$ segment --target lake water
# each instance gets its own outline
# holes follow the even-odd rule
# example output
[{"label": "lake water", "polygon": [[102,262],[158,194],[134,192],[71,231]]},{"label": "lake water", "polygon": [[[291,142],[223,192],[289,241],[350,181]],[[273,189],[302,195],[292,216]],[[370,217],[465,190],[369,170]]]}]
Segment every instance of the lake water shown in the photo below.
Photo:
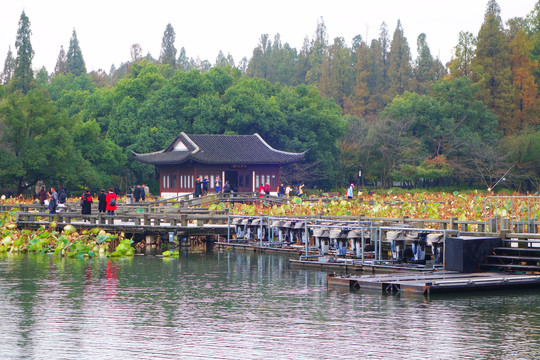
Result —
[{"label": "lake water", "polygon": [[0,358],[8,359],[317,359],[540,359],[540,291],[473,294],[430,297],[385,295],[375,292],[353,292],[326,287],[325,272],[290,269],[287,257],[232,252],[184,253],[178,259],[168,260],[146,256],[117,260],[101,259],[83,260],[34,255],[0,256]]}]

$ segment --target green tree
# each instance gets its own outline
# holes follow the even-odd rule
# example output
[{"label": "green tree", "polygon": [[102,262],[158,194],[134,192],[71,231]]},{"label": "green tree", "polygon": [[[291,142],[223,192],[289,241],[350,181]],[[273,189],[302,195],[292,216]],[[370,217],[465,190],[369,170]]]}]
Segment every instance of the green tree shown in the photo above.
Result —
[{"label": "green tree", "polygon": [[463,32],[462,30],[459,34],[458,44],[455,48],[455,56],[447,65],[450,71],[450,76],[455,79],[464,76],[472,76],[472,60],[475,54],[477,41],[473,34],[469,32]]},{"label": "green tree", "polygon": [[270,61],[272,72],[270,80],[273,84],[278,82],[285,85],[295,85],[295,76],[297,57],[296,49],[290,47],[289,43],[282,44],[281,40],[279,33],[274,36],[274,41],[272,45],[271,59]]},{"label": "green tree", "polygon": [[86,69],[85,64],[75,29],[73,29],[72,36],[70,40],[70,44],[66,55],[67,63],[67,71],[75,75],[75,76],[79,76],[86,73]]},{"label": "green tree", "polygon": [[327,55],[328,37],[326,29],[326,26],[321,16],[320,22],[318,22],[314,40],[313,40],[311,45],[309,51],[308,59],[309,67],[307,71],[305,79],[305,83],[312,85],[320,86],[322,65],[324,60]]},{"label": "green tree", "polygon": [[216,59],[215,67],[226,67],[228,66],[233,67],[235,66],[234,61],[231,55],[229,54],[226,56],[225,57],[224,53],[220,50]]},{"label": "green tree", "polygon": [[512,123],[513,102],[512,95],[513,91],[511,77],[511,58],[510,54],[509,41],[504,31],[502,21],[500,15],[500,8],[495,0],[490,0],[488,3],[483,23],[478,34],[477,41],[476,55],[473,61],[473,79],[480,89],[477,93],[477,97],[483,101],[486,106],[494,111],[499,116],[499,128],[506,135],[518,132],[517,125]]},{"label": "green tree", "polygon": [[272,50],[272,44],[269,38],[269,34],[262,34],[259,40],[259,44],[257,46],[253,51],[252,57],[249,61],[248,66],[246,73],[247,76],[265,79],[269,80],[270,68],[270,54]]},{"label": "green tree", "polygon": [[276,96],[282,118],[285,123],[284,127],[277,127],[272,130],[277,134],[270,136],[270,144],[277,148],[298,152],[302,152],[307,150],[305,163],[292,166],[292,171],[288,171],[288,180],[298,183],[302,182],[324,188],[329,188],[335,186],[339,174],[340,168],[338,141],[343,135],[346,127],[346,120],[341,115],[341,110],[333,100],[324,98],[314,86],[299,85],[295,87],[283,87]]},{"label": "green tree", "polygon": [[[409,158],[402,155],[402,164],[416,167],[421,165],[425,166],[431,164],[424,161],[438,158],[435,164],[447,164],[464,178],[472,179],[478,176],[476,169],[481,149],[487,150],[494,148],[500,135],[496,129],[497,117],[481,102],[474,99],[475,88],[466,76],[455,80],[442,80],[433,85],[429,96],[407,92],[403,95],[396,97],[390,105],[386,107],[381,117],[403,122],[410,122],[406,132],[408,137],[413,137],[422,146],[414,153],[415,157]],[[404,169],[400,166],[396,169]]]},{"label": "green tree", "polygon": [[399,19],[394,33],[390,47],[388,73],[388,81],[389,85],[386,95],[387,100],[393,99],[395,96],[403,94],[405,91],[410,89],[410,84],[412,76],[412,72],[410,50]]},{"label": "green tree", "polygon": [[333,44],[327,48],[327,55],[324,59],[321,68],[321,75],[319,88],[322,94],[328,97],[332,97],[336,103],[343,108],[349,101],[348,96],[352,93],[354,74],[352,66],[351,50],[346,47],[344,38],[335,38]]},{"label": "green tree", "polygon": [[5,60],[4,65],[3,71],[0,76],[0,83],[4,84],[8,84],[11,80],[13,78],[15,65],[15,61],[11,50],[11,46],[10,46]]},{"label": "green tree", "polygon": [[24,96],[17,92],[10,95],[7,100],[0,108],[0,122],[3,128],[1,152],[2,165],[10,166],[0,173],[0,175],[8,186],[15,186],[19,194],[29,187],[33,186],[40,179],[52,184],[62,180],[71,185],[77,184],[81,179],[79,175],[85,163],[81,155],[74,146],[69,126],[70,122],[65,115],[55,115],[55,107],[45,90],[36,88],[31,90]]},{"label": "green tree", "polygon": [[184,47],[183,46],[180,50],[179,55],[177,62],[178,69],[182,71],[187,71],[191,70],[190,63],[188,58],[186,54],[186,51]]},{"label": "green tree", "polygon": [[435,62],[432,56],[428,45],[426,40],[426,36],[423,32],[418,36],[417,43],[417,50],[418,56],[415,63],[414,73],[414,77],[416,84],[416,91],[422,93],[423,93],[427,90],[429,85],[434,81],[436,76],[435,69]]},{"label": "green tree", "polygon": [[170,65],[174,70],[176,67],[176,58],[177,50],[174,44],[176,35],[174,29],[170,23],[168,23],[164,32],[163,38],[162,39],[162,43],[160,55],[159,62],[164,65]]},{"label": "green tree", "polygon": [[68,67],[67,56],[62,45],[58,56],[54,71],[55,75],[64,75],[68,73]]},{"label": "green tree", "polygon": [[15,66],[12,85],[14,90],[18,90],[25,94],[31,89],[34,78],[33,79],[32,61],[34,54],[30,39],[31,36],[30,21],[23,10],[19,22],[15,45],[17,52],[17,56],[15,60]]}]

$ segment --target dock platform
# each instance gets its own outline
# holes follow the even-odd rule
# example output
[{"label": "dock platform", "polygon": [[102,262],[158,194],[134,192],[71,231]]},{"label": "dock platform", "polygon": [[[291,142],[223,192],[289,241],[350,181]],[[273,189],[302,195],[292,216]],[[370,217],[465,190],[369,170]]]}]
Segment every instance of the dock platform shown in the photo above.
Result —
[{"label": "dock platform", "polygon": [[536,288],[540,289],[540,274],[525,275],[517,274],[509,274],[492,272],[472,273],[463,273],[442,271],[427,273],[415,273],[368,275],[356,276],[342,276],[328,275],[327,280],[329,286],[342,286],[360,290],[375,290],[391,294],[404,293],[428,295],[433,293],[474,291],[485,290],[503,290],[511,288]]}]

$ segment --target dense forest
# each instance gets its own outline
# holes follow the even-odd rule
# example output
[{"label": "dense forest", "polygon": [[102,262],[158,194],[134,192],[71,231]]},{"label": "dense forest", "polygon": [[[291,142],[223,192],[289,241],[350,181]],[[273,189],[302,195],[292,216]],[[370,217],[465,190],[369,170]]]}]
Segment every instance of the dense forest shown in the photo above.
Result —
[{"label": "dense forest", "polygon": [[145,56],[139,44],[131,45],[131,60],[109,71],[87,71],[75,29],[72,34],[67,52],[61,46],[54,71],[32,69],[31,21],[23,11],[19,21],[14,53],[9,48],[0,77],[0,190],[21,193],[30,189],[41,179],[48,184],[61,184],[72,190],[146,182],[157,186],[154,168],[134,161],[132,154],[162,150],[181,132],[215,134],[259,134],[275,148],[295,152],[307,151],[305,162],[284,168],[283,176],[288,183],[306,182],[306,186],[328,189],[359,181],[358,172],[362,170],[362,183],[380,186],[451,186],[491,188],[504,178],[504,186],[533,191],[539,191],[540,171],[540,1],[522,18],[514,18],[503,23],[497,1],[489,0],[479,33],[460,32],[452,60],[445,64],[432,56],[424,33],[416,38],[417,58],[413,60],[407,38],[399,20],[392,35],[384,22],[377,38],[368,43],[358,34],[349,47],[341,36],[329,41],[323,19],[319,21],[313,37],[305,39],[302,48],[298,50],[281,41],[278,33],[273,38],[263,33],[250,59],[244,58],[238,63],[220,51],[214,63],[187,58],[185,48],[175,48],[176,33],[170,23],[165,28],[159,57]]}]

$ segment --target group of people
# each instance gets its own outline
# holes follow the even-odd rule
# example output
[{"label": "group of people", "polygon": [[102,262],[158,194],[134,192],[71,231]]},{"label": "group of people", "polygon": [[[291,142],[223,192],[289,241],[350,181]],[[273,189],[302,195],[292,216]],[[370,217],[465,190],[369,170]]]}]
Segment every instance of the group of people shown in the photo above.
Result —
[{"label": "group of people", "polygon": [[[199,197],[207,195],[209,191],[210,185],[210,181],[207,176],[198,176],[195,181],[194,197]],[[231,187],[228,181],[225,181],[222,188],[222,181],[220,177],[216,176],[214,183],[214,188],[216,193],[231,193]]]},{"label": "group of people", "polygon": [[[113,190],[113,188],[109,188],[107,195],[104,189],[101,190],[98,199],[98,209],[99,213],[103,213],[107,212],[108,215],[114,215],[114,212],[117,208],[117,200],[118,196]],[[81,214],[91,214],[91,206],[93,202],[93,198],[90,190],[86,190],[81,197],[81,208],[82,206]]]},{"label": "group of people", "polygon": [[65,203],[67,198],[67,194],[65,189],[63,187],[59,187],[58,193],[54,187],[50,187],[50,191],[46,191],[45,186],[42,186],[37,196],[40,205],[45,205],[47,201],[49,213],[53,214],[56,213],[59,208],[65,207]]},{"label": "group of people", "polygon": [[293,188],[289,185],[288,184],[285,188],[282,182],[279,187],[277,192],[279,197],[284,197],[289,198],[292,196],[302,197],[304,193],[303,190],[304,184],[302,184],[296,187],[294,191],[293,192]]},{"label": "group of people", "polygon": [[149,195],[149,188],[147,185],[143,184],[144,185],[137,185],[133,191],[132,191],[135,202],[144,201],[147,195],[148,193]]}]

